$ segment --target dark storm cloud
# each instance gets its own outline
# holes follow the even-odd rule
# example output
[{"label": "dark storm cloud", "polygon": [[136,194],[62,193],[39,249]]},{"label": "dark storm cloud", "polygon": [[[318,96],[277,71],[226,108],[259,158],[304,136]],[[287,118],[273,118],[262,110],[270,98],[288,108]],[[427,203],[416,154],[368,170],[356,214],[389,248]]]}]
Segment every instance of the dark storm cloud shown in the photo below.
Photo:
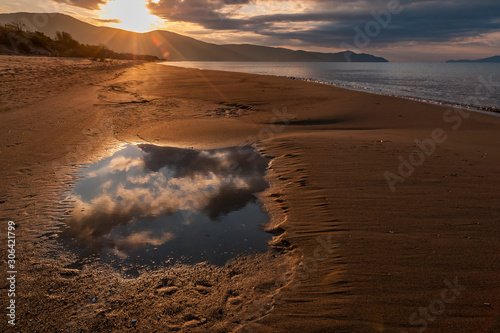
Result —
[{"label": "dark storm cloud", "polygon": [[[337,46],[343,42],[352,43],[357,28],[364,32],[368,22],[377,22],[373,13],[387,12],[389,1],[373,0],[346,1],[316,0],[297,2],[307,5],[309,9],[303,13],[262,15],[244,19],[233,19],[230,14],[250,0],[161,0],[156,4],[150,2],[149,7],[152,13],[168,20],[197,23],[208,29],[247,31],[284,40],[298,40],[310,45],[329,46]],[[500,30],[500,5],[497,0],[413,0],[401,0],[401,12],[391,15],[388,26],[384,26],[371,39],[371,43],[380,45],[403,41],[415,41],[440,42],[478,36],[482,34]],[[381,17],[386,20],[386,16]]]},{"label": "dark storm cloud", "polygon": [[108,0],[52,0],[55,2],[67,4],[88,9],[94,10],[99,9],[99,5],[101,4],[105,4]]},{"label": "dark storm cloud", "polygon": [[245,24],[245,20],[237,20],[231,19],[222,14],[218,13],[217,11],[228,6],[231,8],[236,8],[242,5],[248,4],[251,0],[174,0],[160,0],[157,4],[150,2],[148,7],[153,14],[171,21],[176,21],[197,23],[209,29],[234,29]]}]

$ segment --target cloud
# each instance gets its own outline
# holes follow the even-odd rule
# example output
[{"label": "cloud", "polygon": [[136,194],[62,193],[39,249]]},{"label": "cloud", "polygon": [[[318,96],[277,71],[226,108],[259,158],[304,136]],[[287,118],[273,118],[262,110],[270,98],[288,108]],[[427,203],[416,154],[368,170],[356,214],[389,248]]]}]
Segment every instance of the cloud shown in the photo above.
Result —
[{"label": "cloud", "polygon": [[244,147],[240,149],[233,148],[201,151],[183,149],[171,147],[163,147],[152,145],[143,144],[138,146],[141,150],[145,152],[144,163],[145,168],[155,172],[162,168],[168,168],[175,172],[175,177],[189,177],[195,175],[206,175],[210,173],[221,175],[226,175],[230,173],[237,172],[239,177],[256,177],[265,173],[268,164],[267,160],[261,157],[250,147]]},{"label": "cloud", "polygon": [[171,21],[175,21],[196,23],[206,28],[215,29],[229,29],[238,28],[241,24],[235,20],[229,18],[227,13],[222,13],[218,11],[224,9],[233,11],[249,3],[249,1],[225,0],[161,0],[157,3],[150,2],[148,6],[152,14]]},{"label": "cloud", "polygon": [[211,220],[216,220],[221,216],[241,209],[257,199],[254,194],[264,190],[269,186],[263,178],[269,161],[250,149],[240,148],[198,151],[193,150],[147,145],[140,145],[133,149],[127,147],[112,157],[99,162],[99,168],[88,173],[75,188],[73,214],[66,222],[70,228],[66,229],[61,236],[66,239],[75,239],[77,243],[94,253],[98,253],[104,248],[116,248],[122,254],[131,249],[147,245],[158,246],[173,238],[173,234],[154,234],[149,230],[137,231],[139,223],[149,224],[143,221],[155,221],[167,216],[171,216],[181,211],[186,212],[202,213]]},{"label": "cloud", "polygon": [[103,5],[109,0],[53,0],[54,2],[66,4],[74,6],[92,10],[96,10],[100,9],[99,5]]},{"label": "cloud", "polygon": [[136,232],[125,237],[117,240],[116,243],[118,249],[123,248],[128,249],[132,248],[141,247],[147,245],[159,246],[175,238],[174,234],[167,232],[159,234],[156,234],[151,231],[143,231],[139,232]]},{"label": "cloud", "polygon": [[142,166],[143,165],[143,161],[139,158],[133,159],[121,156],[115,158],[110,161],[108,165],[108,169],[112,170],[113,172],[120,171],[128,171],[133,167],[138,166]]},{"label": "cloud", "polygon": [[451,0],[447,1],[435,0],[425,0],[401,1],[401,13],[387,15],[389,1],[377,0],[373,1],[365,0],[350,1],[342,0],[281,1],[263,0],[246,1],[202,0],[161,0],[157,3],[150,3],[149,8],[153,14],[169,20],[196,23],[207,29],[216,30],[228,30],[249,32],[282,40],[298,41],[306,45],[329,47],[339,47],[339,43],[352,43],[356,33],[355,26],[364,31],[368,22],[389,22],[371,41],[372,45],[384,45],[393,43],[417,41],[422,42],[435,42],[448,41],[471,37],[500,30],[500,21],[497,14],[500,9],[497,0]]},{"label": "cloud", "polygon": [[[166,20],[165,26],[173,31],[193,36],[204,34],[203,40],[218,43],[250,43],[273,46],[280,46],[321,51],[343,50],[352,45],[351,49],[358,51],[378,50],[414,42],[427,48],[439,47],[439,43],[454,43],[474,39],[478,46],[493,53],[499,42],[496,38],[494,45],[487,44],[486,37],[500,31],[500,21],[498,14],[500,7],[498,0],[255,0],[146,0],[147,7],[152,14]],[[355,40],[359,30],[364,32],[368,24],[377,24],[380,20],[384,21],[387,17],[376,13],[387,13],[389,3],[400,1],[402,12],[395,14],[391,14],[389,23],[374,34],[366,45],[356,45]],[[95,10],[110,0],[53,0],[57,2]],[[117,23],[117,18],[109,17],[110,21],[105,23]]]},{"label": "cloud", "polygon": [[101,23],[121,23],[123,22],[119,19],[102,19],[94,18],[96,19],[92,19],[95,21]]}]

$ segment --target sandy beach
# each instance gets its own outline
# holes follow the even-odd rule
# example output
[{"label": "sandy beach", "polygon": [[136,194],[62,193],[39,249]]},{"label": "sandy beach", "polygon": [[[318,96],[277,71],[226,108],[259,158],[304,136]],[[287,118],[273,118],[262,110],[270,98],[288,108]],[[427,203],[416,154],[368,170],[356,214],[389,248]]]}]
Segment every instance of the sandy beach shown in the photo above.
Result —
[{"label": "sandy beach", "polygon": [[[8,221],[15,221],[17,264],[16,305],[16,327],[8,326],[3,313],[0,330],[10,332],[464,332],[500,332],[500,150],[500,117],[278,77],[178,68],[153,63],[109,62],[55,58],[0,56],[0,213],[4,235]],[[271,187],[258,196],[271,220],[265,228],[275,235],[267,252],[238,258],[221,267],[206,264],[178,265],[147,272],[134,279],[125,279],[109,267],[95,263],[71,269],[75,255],[63,249],[57,239],[72,206],[63,196],[76,179],[78,168],[110,155],[125,143],[143,143],[196,149],[234,147],[251,144],[272,161],[266,178]],[[6,313],[9,285],[5,259],[1,272],[2,287],[1,306]],[[2,237],[3,252],[7,249],[6,238]]]}]

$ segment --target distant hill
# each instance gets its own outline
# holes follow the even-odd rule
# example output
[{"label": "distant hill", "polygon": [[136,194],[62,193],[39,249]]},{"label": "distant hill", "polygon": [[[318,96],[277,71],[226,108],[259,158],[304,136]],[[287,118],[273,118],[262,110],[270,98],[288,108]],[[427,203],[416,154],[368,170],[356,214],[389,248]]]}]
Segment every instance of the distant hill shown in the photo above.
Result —
[{"label": "distant hill", "polygon": [[326,53],[302,51],[303,50],[296,51],[283,48],[278,48],[245,44],[232,44],[228,45],[222,45],[224,49],[242,55],[246,55],[251,57],[251,61],[267,61],[310,62],[347,62],[349,60],[353,62],[388,62],[386,59],[368,54],[358,54],[351,51],[348,51],[336,53]]},{"label": "distant hill", "polygon": [[445,62],[449,63],[453,63],[457,62],[462,63],[500,63],[500,56],[491,56],[493,57],[483,58],[484,59],[470,60],[465,59],[463,60],[449,60]]},{"label": "distant hill", "polygon": [[359,54],[349,51],[337,53],[325,53],[289,50],[284,48],[277,48],[245,44],[219,45],[200,41],[186,36],[163,30],[144,33],[138,33],[107,27],[99,27],[78,20],[65,14],[53,13],[45,14],[48,20],[41,22],[46,24],[35,27],[28,23],[40,21],[40,14],[28,13],[12,13],[10,14],[0,14],[0,24],[15,22],[26,23],[27,29],[40,31],[49,36],[54,37],[57,31],[67,32],[75,39],[82,43],[96,45],[102,44],[117,52],[154,55],[164,59],[175,61],[250,61],[289,62],[293,61],[300,62],[345,62],[349,60],[353,62],[387,62],[386,59],[367,54]]}]

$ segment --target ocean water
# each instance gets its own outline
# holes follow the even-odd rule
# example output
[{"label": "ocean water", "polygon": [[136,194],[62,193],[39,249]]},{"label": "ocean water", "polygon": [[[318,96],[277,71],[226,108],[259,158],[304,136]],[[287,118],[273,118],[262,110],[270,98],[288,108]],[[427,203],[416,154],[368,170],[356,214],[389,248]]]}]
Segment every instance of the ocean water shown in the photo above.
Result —
[{"label": "ocean water", "polygon": [[463,107],[468,109],[477,110],[500,112],[500,64],[492,63],[324,63],[291,63],[219,62],[166,62],[162,64],[173,66],[239,72],[279,76],[318,82],[347,88],[385,95],[394,96],[441,104]]}]

